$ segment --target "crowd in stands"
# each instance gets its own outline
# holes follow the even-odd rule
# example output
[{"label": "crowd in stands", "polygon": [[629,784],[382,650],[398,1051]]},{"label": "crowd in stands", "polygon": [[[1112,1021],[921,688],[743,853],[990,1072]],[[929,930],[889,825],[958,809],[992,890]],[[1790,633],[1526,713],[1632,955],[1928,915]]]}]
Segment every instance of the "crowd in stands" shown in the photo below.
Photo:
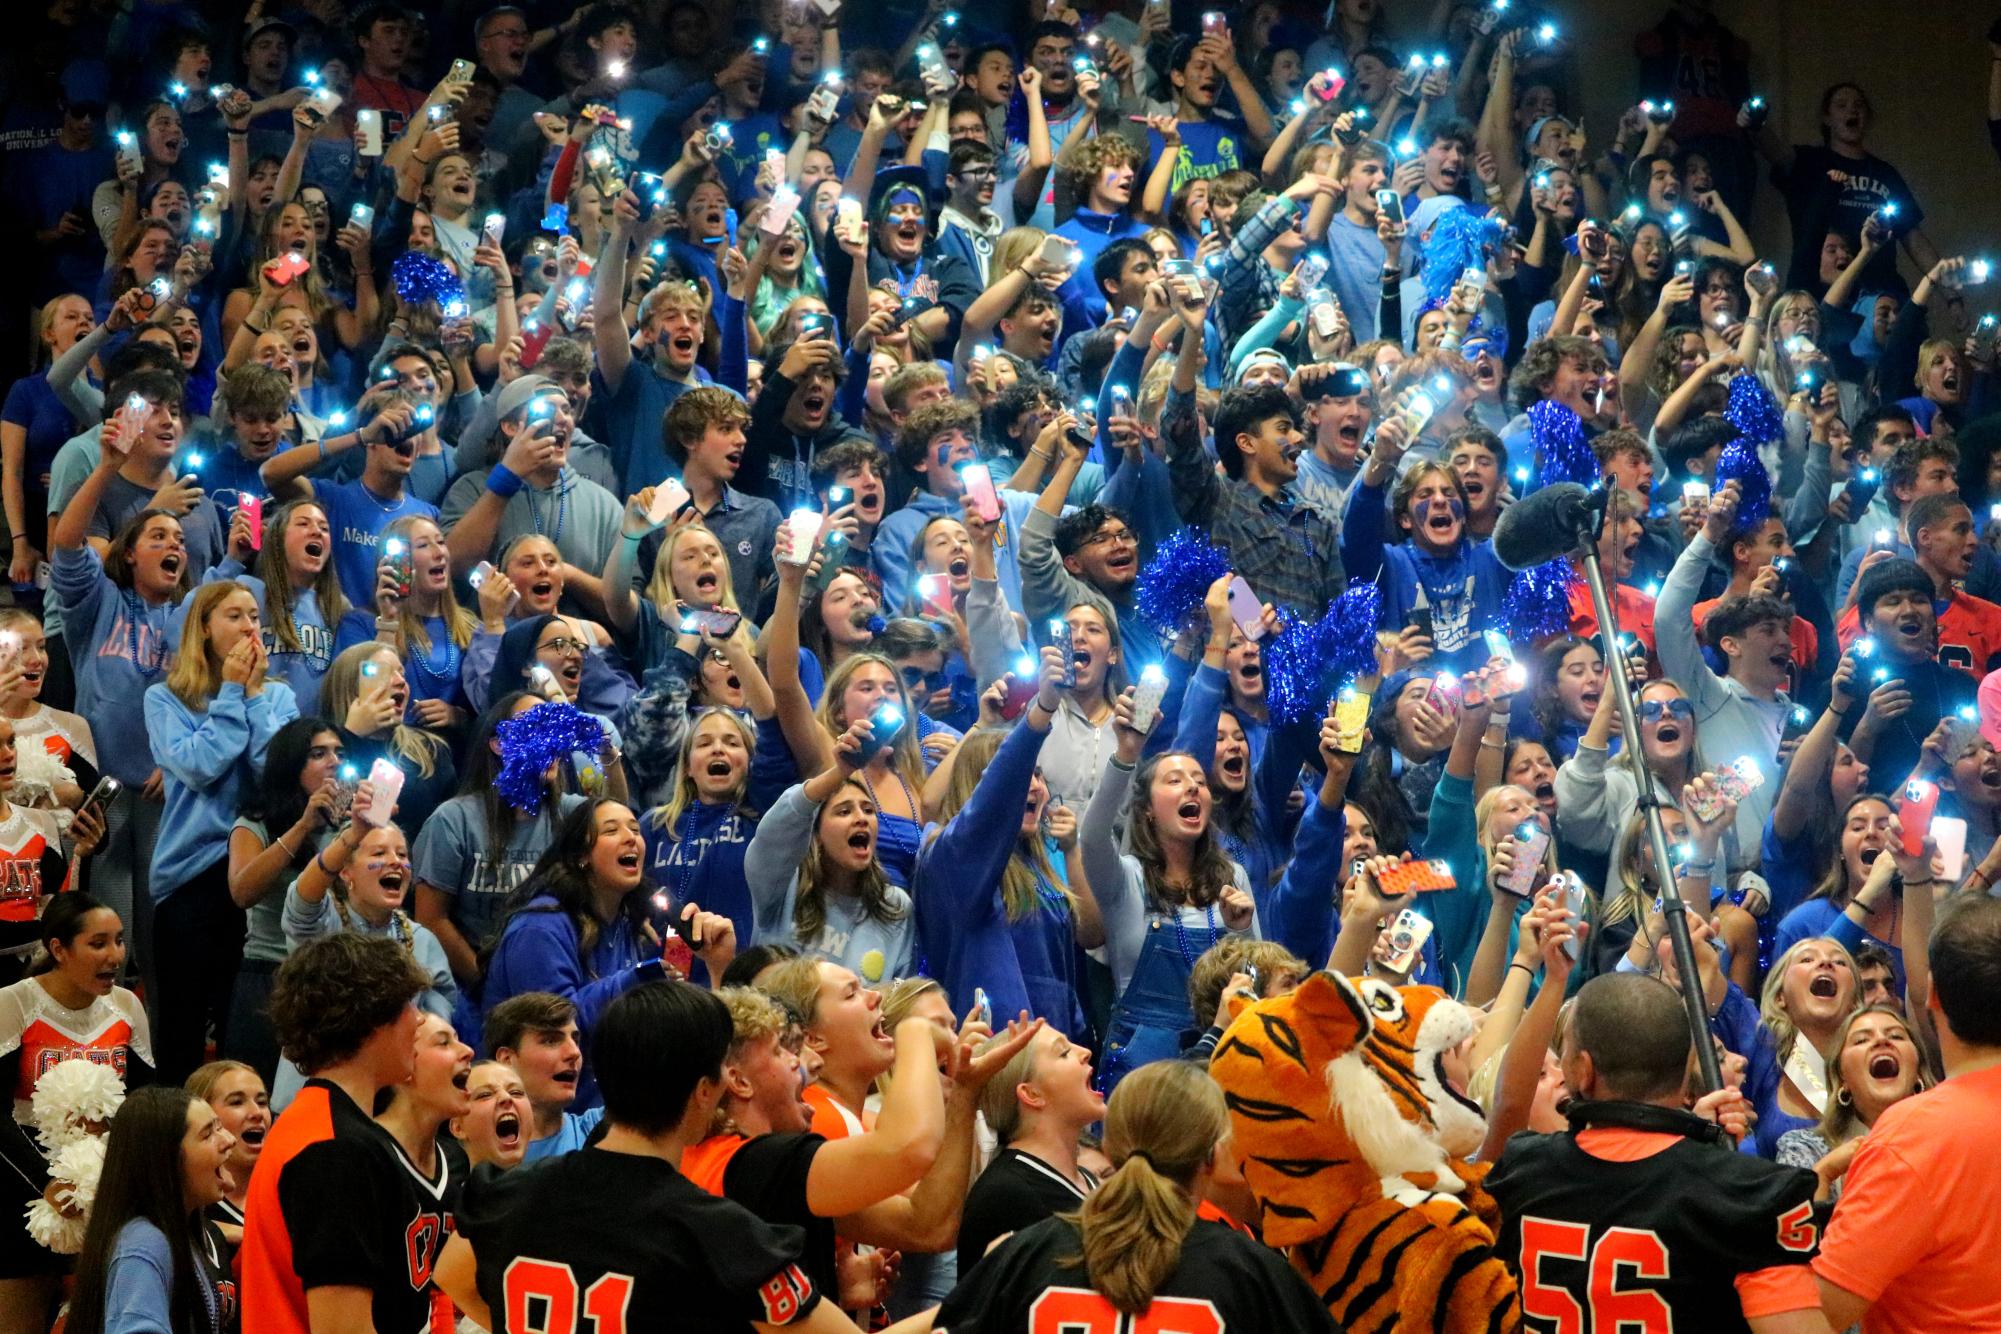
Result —
[{"label": "crowd in stands", "polygon": [[[0,617],[0,1146],[0,1334],[611,1334],[652,1329],[989,1334],[1368,1330],[2001,1331],[2001,604],[2001,374],[1991,259],[1939,252],[1916,184],[1878,154],[1873,94],[1850,82],[1788,107],[1713,0],[1677,0],[1624,50],[1574,42],[1565,12],[1513,0],[1042,0],[948,9],[948,0],[39,0],[12,13],[0,165],[23,355],[0,412],[0,495],[11,552]],[[1598,516],[1582,550],[1513,558],[1508,512],[1576,483]],[[1582,122],[1585,83],[1634,90],[1616,124]],[[1984,176],[1977,108],[1934,111]],[[1366,1162],[1279,1148],[1336,1129]],[[1258,1097],[1286,1061],[1308,1069],[1306,1098]],[[2001,23],[1986,122],[2001,152]],[[1814,26],[1816,49],[1868,34]]]}]

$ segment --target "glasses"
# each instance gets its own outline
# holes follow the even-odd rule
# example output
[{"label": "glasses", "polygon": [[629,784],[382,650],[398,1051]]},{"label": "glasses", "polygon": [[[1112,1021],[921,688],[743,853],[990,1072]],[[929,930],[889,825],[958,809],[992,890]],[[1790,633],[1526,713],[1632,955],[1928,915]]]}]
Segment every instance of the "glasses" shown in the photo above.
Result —
[{"label": "glasses", "polygon": [[575,652],[582,655],[588,647],[584,640],[561,636],[545,641],[538,646],[538,651],[551,651],[561,655]]},{"label": "glasses", "polygon": [[990,167],[978,167],[967,169],[956,174],[963,180],[975,183],[983,183],[989,181],[997,180],[997,171]]},{"label": "glasses", "polygon": [[1692,705],[1684,697],[1666,700],[1652,699],[1641,702],[1639,710],[1640,718],[1643,723],[1659,722],[1664,716],[1691,722],[1693,716]]},{"label": "glasses", "polygon": [[1083,546],[1092,547],[1107,544],[1137,542],[1134,534],[1126,527],[1102,529],[1094,532],[1086,539]]},{"label": "glasses", "polygon": [[900,669],[905,688],[914,692],[921,689],[935,692],[946,687],[948,680],[947,674],[942,670],[930,672],[911,666],[905,666]]}]

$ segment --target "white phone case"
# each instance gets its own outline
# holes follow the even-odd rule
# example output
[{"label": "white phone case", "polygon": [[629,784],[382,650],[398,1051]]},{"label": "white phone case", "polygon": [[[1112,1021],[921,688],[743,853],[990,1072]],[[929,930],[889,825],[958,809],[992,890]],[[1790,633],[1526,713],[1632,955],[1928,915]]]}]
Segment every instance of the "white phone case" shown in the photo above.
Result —
[{"label": "white phone case", "polygon": [[405,775],[399,767],[385,758],[378,758],[371,767],[368,778],[372,788],[372,802],[362,817],[366,823],[378,827],[389,824],[405,781]]}]

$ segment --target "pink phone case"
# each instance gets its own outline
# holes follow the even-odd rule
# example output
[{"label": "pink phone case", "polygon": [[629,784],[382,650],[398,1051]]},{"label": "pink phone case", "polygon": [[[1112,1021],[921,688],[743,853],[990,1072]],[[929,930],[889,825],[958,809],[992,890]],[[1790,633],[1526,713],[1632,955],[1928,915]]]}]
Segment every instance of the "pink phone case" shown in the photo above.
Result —
[{"label": "pink phone case", "polygon": [[1534,892],[1540,880],[1542,862],[1550,841],[1550,836],[1539,828],[1527,841],[1516,839],[1513,849],[1514,859],[1509,873],[1503,882],[1503,888],[1519,897],[1528,897]]},{"label": "pink phone case", "polygon": [[1232,620],[1247,638],[1254,640],[1261,638],[1263,633],[1263,606],[1255,592],[1242,576],[1233,576],[1228,593],[1230,613]]},{"label": "pink phone case", "polygon": [[252,496],[244,496],[241,501],[240,506],[249,529],[250,541],[253,551],[261,551],[264,525],[264,503],[262,497]]},{"label": "pink phone case", "polygon": [[1921,853],[1939,797],[1939,788],[1935,783],[1914,779],[1906,784],[1898,808],[1898,816],[1901,829],[1903,849],[1907,855],[1915,856]]},{"label": "pink phone case", "polygon": [[989,522],[999,521],[1002,512],[1000,501],[989,470],[985,464],[969,464],[962,467],[961,474],[967,497],[972,503],[975,513],[983,520]]},{"label": "pink phone case", "polygon": [[390,760],[378,758],[371,767],[368,778],[372,788],[372,803],[362,817],[368,824],[379,827],[390,822],[405,781],[404,772]]}]

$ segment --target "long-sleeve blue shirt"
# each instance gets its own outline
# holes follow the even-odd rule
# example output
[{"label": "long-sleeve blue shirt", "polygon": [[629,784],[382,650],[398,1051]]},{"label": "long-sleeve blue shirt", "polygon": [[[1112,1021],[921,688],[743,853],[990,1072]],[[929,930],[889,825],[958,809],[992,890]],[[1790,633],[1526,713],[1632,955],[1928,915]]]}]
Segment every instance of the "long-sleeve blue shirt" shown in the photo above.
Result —
[{"label": "long-sleeve blue shirt", "polygon": [[[550,896],[540,895],[510,918],[491,959],[481,996],[481,1019],[503,1000],[531,991],[551,992],[575,1003],[579,1029],[587,1036],[606,1007],[630,987],[662,977],[658,951],[650,948],[624,915],[601,929],[588,958],[582,956],[576,929]],[[593,1072],[586,1061],[572,1110],[583,1110],[598,1103]]]},{"label": "long-sleeve blue shirt", "polygon": [[242,686],[226,681],[204,711],[192,710],[162,682],[147,689],[144,700],[144,718],[154,760],[163,773],[165,803],[152,856],[150,890],[157,903],[226,856],[229,835],[258,778],[270,740],[284,724],[301,715],[289,685],[268,679],[256,696],[248,696]]},{"label": "long-sleeve blue shirt", "polygon": [[55,592],[65,614],[65,639],[76,676],[76,710],[91,721],[98,745],[100,770],[135,788],[149,779],[156,765],[148,743],[143,701],[149,687],[162,679],[178,636],[178,618],[172,604],[151,605],[110,581],[96,552],[88,547],[56,550],[53,563]]},{"label": "long-sleeve blue shirt", "polygon": [[1432,609],[1434,655],[1426,666],[1463,672],[1484,665],[1488,656],[1480,633],[1489,628],[1506,629],[1504,598],[1512,577],[1495,556],[1489,542],[1463,539],[1448,555],[1434,556],[1419,550],[1413,543],[1392,541],[1386,488],[1369,483],[1363,475],[1349,491],[1341,533],[1342,562],[1351,583],[1378,581],[1382,594],[1380,626],[1396,631],[1410,622],[1412,610],[1421,602]]},{"label": "long-sleeve blue shirt", "polygon": [[1018,921],[1010,921],[1002,894],[1002,876],[1016,850],[1025,803],[1046,733],[1019,723],[999,745],[964,806],[946,824],[927,827],[914,878],[919,947],[928,973],[940,979],[956,1008],[965,1009],[978,986],[988,992],[995,1016],[1013,1015],[1024,1009],[1071,1034],[1083,1031],[1084,1017],[1077,989],[1077,954],[1071,915],[1038,903],[1036,910]]}]

